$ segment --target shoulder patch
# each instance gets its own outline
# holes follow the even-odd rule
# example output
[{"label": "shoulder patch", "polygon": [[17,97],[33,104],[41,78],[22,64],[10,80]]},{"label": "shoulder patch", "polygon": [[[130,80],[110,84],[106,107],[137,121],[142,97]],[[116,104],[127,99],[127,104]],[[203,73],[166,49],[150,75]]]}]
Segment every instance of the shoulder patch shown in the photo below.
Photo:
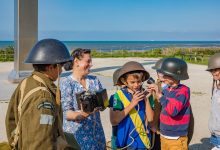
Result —
[{"label": "shoulder patch", "polygon": [[40,120],[40,124],[45,125],[52,125],[54,122],[54,117],[52,115],[42,114],[41,115]]},{"label": "shoulder patch", "polygon": [[36,107],[39,109],[44,108],[42,109],[47,109],[54,110],[55,108],[54,104],[50,103],[52,102],[45,101],[43,102],[42,102]]}]

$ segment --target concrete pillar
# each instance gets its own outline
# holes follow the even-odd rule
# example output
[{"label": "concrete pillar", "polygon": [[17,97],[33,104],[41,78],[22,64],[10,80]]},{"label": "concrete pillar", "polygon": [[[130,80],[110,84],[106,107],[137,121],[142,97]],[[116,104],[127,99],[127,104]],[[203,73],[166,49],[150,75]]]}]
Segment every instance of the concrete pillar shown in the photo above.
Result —
[{"label": "concrete pillar", "polygon": [[38,0],[14,0],[14,42],[15,47],[14,62],[14,68],[11,72],[8,77],[9,81],[15,83],[20,81],[25,77],[31,74],[32,68],[33,67],[29,64],[24,64],[24,61],[29,51],[37,41],[38,37]]}]

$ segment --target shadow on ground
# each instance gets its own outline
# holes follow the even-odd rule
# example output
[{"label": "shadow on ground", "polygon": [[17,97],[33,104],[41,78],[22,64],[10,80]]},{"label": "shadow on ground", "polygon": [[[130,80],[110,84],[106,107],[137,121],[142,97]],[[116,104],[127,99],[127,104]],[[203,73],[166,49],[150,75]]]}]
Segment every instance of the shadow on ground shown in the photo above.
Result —
[{"label": "shadow on ground", "polygon": [[210,141],[209,138],[203,138],[199,141],[201,141],[201,143],[193,144],[189,146],[189,150],[210,150],[214,147],[213,146],[209,141]]}]

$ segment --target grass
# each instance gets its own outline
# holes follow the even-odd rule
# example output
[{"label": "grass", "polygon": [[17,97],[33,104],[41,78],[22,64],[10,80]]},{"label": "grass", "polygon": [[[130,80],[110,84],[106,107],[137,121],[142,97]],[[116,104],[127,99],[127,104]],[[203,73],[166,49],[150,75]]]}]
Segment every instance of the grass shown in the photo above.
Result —
[{"label": "grass", "polygon": [[[184,59],[185,61],[189,63],[207,65],[209,57],[214,54],[220,52],[220,47],[200,48],[202,47],[194,48],[185,48],[171,47],[169,48],[158,48],[150,50],[135,51],[125,50],[104,51],[98,51],[94,49],[92,51],[92,57],[95,58],[116,58],[135,57],[151,57],[156,58],[171,57],[175,57]],[[9,46],[4,49],[0,49],[0,62],[7,61],[13,61],[14,59],[14,47],[10,46]]]},{"label": "grass", "polygon": [[14,47],[10,46],[9,46],[4,49],[0,49],[0,62],[13,61],[14,61]]}]

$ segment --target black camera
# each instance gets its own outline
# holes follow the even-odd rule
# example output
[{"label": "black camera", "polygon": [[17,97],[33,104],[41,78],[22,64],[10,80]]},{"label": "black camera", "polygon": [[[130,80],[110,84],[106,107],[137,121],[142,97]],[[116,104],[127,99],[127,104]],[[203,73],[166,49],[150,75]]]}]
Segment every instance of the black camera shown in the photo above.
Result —
[{"label": "black camera", "polygon": [[108,98],[106,89],[101,89],[103,90],[95,91],[84,91],[80,93],[76,94],[77,104],[78,102],[78,107],[84,111],[85,112],[93,112],[95,108],[99,108],[102,111],[106,108],[105,103],[106,102],[108,101]]},{"label": "black camera", "polygon": [[155,80],[151,77],[149,77],[148,81],[147,79],[147,84],[151,84],[155,83]]},{"label": "black camera", "polygon": [[[147,80],[147,84],[151,84],[155,83],[155,80],[151,77]],[[141,87],[139,91],[140,92],[144,92],[145,95],[148,95],[150,93],[146,91],[145,90],[141,85]]]}]

